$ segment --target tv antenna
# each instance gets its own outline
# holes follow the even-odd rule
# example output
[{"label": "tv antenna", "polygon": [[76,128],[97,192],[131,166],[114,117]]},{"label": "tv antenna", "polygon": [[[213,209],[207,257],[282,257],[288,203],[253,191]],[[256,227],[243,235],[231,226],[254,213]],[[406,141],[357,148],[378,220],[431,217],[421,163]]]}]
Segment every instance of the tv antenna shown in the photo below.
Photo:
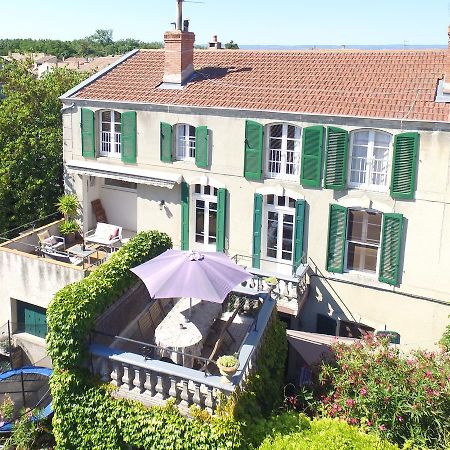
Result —
[{"label": "tv antenna", "polygon": [[203,1],[187,0],[176,0],[177,6],[177,14],[176,29],[178,30],[182,30],[183,21],[182,16],[182,3],[196,3],[200,4],[204,3]]}]

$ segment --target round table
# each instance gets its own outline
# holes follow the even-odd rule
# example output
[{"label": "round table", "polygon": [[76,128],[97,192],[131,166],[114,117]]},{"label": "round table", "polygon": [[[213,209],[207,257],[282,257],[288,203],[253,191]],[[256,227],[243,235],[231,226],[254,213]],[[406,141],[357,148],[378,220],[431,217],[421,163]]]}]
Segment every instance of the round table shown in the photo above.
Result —
[{"label": "round table", "polygon": [[169,357],[174,363],[182,365],[186,367],[192,368],[194,359],[192,356],[200,356],[202,351],[203,343],[215,318],[221,314],[222,308],[221,304],[194,299],[185,298],[180,299],[157,327],[155,331],[155,344],[161,347],[160,351],[161,357]]}]

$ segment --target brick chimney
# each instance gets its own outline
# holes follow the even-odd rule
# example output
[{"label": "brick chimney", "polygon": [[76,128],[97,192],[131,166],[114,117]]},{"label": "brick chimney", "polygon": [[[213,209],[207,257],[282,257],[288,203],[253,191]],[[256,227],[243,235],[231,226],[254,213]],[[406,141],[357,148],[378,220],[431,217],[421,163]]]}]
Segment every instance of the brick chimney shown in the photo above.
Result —
[{"label": "brick chimney", "polygon": [[444,64],[444,80],[443,93],[446,94],[450,94],[450,25],[448,28],[448,46]]},{"label": "brick chimney", "polygon": [[164,35],[165,49],[165,57],[163,82],[167,87],[180,88],[183,83],[194,73],[193,58],[193,53],[195,38],[195,34],[186,30],[175,29],[175,30],[166,32]]}]

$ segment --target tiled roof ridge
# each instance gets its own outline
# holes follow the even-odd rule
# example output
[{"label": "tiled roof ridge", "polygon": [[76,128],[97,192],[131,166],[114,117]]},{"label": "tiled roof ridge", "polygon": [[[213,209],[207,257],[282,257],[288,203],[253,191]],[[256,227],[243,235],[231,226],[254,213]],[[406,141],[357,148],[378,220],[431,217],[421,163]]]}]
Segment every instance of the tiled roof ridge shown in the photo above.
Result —
[{"label": "tiled roof ridge", "polygon": [[[254,53],[259,55],[265,53],[269,54],[280,53],[286,54],[313,53],[369,53],[367,54],[376,53],[441,53],[445,54],[448,50],[444,48],[432,48],[428,49],[221,49],[217,50],[199,49],[194,49],[194,53],[206,52],[210,54],[232,53],[235,54],[243,53],[247,54]],[[138,52],[148,52],[163,53],[165,48],[157,49],[152,49],[140,48]]]}]

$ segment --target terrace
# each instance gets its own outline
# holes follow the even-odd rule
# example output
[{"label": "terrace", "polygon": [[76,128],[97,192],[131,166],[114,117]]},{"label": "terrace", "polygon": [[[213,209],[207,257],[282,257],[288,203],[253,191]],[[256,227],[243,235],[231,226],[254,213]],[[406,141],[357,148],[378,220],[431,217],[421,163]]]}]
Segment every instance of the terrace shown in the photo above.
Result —
[{"label": "terrace", "polygon": [[[172,397],[182,413],[188,415],[190,405],[196,405],[213,413],[222,395],[229,396],[239,386],[243,386],[248,376],[256,367],[260,347],[275,310],[276,303],[266,291],[244,296],[237,290],[230,293],[202,343],[201,356],[197,356],[181,351],[170,351],[170,357],[167,357],[167,349],[156,344],[155,332],[182,300],[159,300],[151,299],[144,285],[140,283],[124,295],[107,311],[98,320],[90,336],[90,370],[104,381],[111,383],[118,388],[113,395],[117,397],[137,400],[148,406],[162,405]],[[239,368],[229,381],[225,381],[220,375],[216,359],[222,355],[234,355],[239,359]]]}]

